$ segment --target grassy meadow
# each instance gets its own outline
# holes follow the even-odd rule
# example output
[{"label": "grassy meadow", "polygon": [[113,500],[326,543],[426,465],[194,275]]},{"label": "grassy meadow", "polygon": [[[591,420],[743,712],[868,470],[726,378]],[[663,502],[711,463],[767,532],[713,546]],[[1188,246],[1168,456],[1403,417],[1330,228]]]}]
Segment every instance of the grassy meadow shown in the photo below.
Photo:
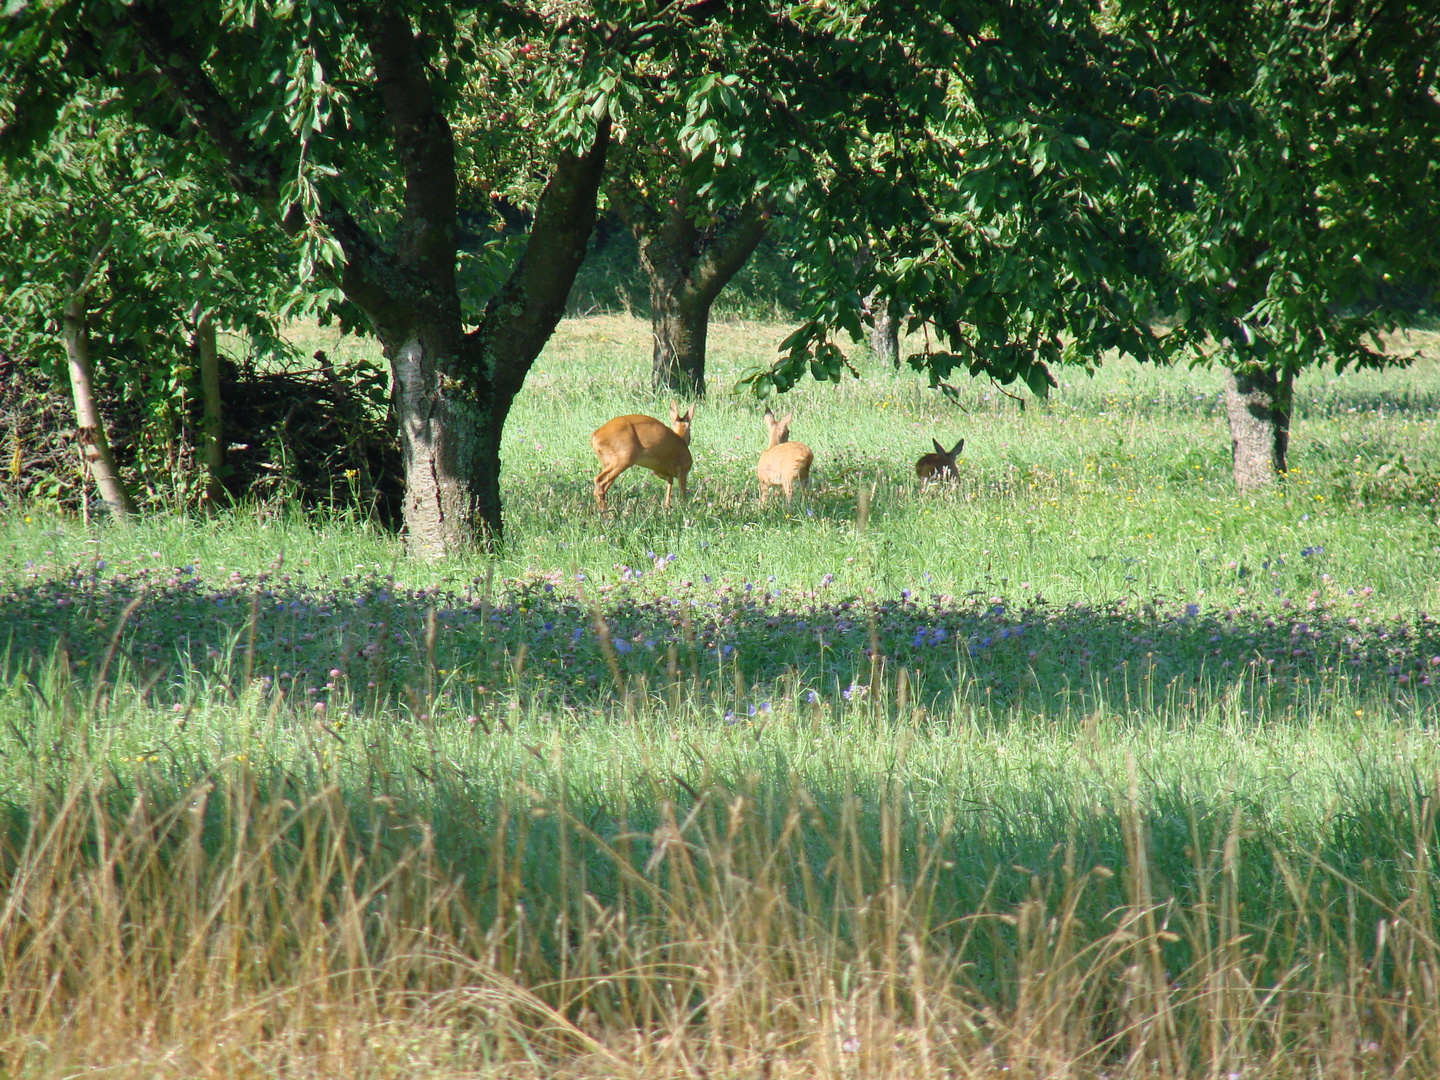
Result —
[{"label": "grassy meadow", "polygon": [[[762,406],[729,388],[785,335],[778,324],[716,323],[710,335],[711,394],[695,415],[690,500],[663,512],[661,484],[639,469],[616,482],[605,519],[593,511],[590,431],[617,413],[667,411],[648,390],[649,326],[631,318],[600,316],[564,322],[518,400],[504,445],[508,543],[496,558],[416,564],[395,538],[352,514],[308,518],[284,504],[244,505],[215,520],[161,514],[123,531],[27,508],[0,524],[0,1076],[716,1077],[1414,1077],[1440,1074],[1440,347],[1440,334],[1417,332],[1392,344],[1424,355],[1405,372],[1305,376],[1297,393],[1290,478],[1271,493],[1234,493],[1218,374],[1113,363],[1093,374],[1066,372],[1051,402],[1024,404],[993,385],[962,383],[957,401],[862,360],[863,380],[802,385],[778,404],[817,459],[811,489],[792,504],[756,496]],[[913,460],[965,437],[959,483],[919,490]],[[296,328],[301,349],[374,354],[374,346]]]}]

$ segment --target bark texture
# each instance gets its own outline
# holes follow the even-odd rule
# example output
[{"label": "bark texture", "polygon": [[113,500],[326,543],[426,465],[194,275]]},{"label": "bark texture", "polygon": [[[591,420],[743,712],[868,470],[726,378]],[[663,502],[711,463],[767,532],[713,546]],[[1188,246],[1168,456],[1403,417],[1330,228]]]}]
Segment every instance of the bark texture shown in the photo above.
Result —
[{"label": "bark texture", "polygon": [[652,364],[652,387],[657,390],[671,391],[686,397],[703,397],[706,391],[705,370],[710,304],[695,302],[681,292],[653,282],[650,289],[653,345]]},{"label": "bark texture", "polygon": [[[74,278],[63,308],[62,329],[81,453],[103,501],[115,519],[124,522],[136,514],[136,505],[122,481],[104,427],[94,390],[94,378],[88,330],[88,298],[90,273]],[[98,249],[91,262],[92,270],[103,249]]]},{"label": "bark texture", "polygon": [[1226,413],[1232,442],[1233,474],[1238,491],[1250,491],[1272,484],[1285,473],[1291,419],[1294,374],[1287,369],[1282,372],[1264,370],[1242,373],[1227,370],[1225,386]]},{"label": "bark texture", "polygon": [[648,279],[653,336],[652,385],[657,391],[670,391],[689,397],[702,397],[706,392],[705,369],[708,322],[713,301],[749,258],[768,227],[768,214],[758,200],[750,201],[729,221],[698,221],[695,192],[682,184],[661,214],[652,209],[631,182],[619,177],[610,186],[611,200],[637,241],[641,265]]}]

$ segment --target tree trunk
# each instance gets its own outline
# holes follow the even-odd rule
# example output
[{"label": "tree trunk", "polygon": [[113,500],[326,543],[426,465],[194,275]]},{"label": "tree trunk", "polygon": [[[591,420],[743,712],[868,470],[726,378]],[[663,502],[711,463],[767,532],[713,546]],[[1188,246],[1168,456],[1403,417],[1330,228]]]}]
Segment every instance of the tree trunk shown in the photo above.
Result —
[{"label": "tree trunk", "polygon": [[703,229],[697,220],[696,191],[682,181],[663,214],[657,213],[629,180],[621,175],[610,182],[611,201],[636,239],[642,268],[649,282],[653,341],[652,386],[656,391],[671,391],[687,397],[703,397],[706,391],[705,368],[709,316],[714,300],[750,257],[768,227],[769,212],[759,200],[752,199],[727,223],[714,218]]},{"label": "tree trunk", "polygon": [[872,315],[872,323],[869,335],[869,343],[872,354],[878,359],[898,368],[900,363],[899,352],[899,333],[901,320],[888,299],[872,297],[867,304]]},{"label": "tree trunk", "polygon": [[201,435],[203,464],[206,472],[205,503],[207,510],[213,512],[221,506],[227,496],[220,476],[224,466],[223,416],[216,332],[210,314],[199,315],[194,340],[199,360],[203,409]]},{"label": "tree trunk", "polygon": [[563,152],[536,206],[529,243],[499,292],[489,302],[477,329],[464,333],[457,296],[436,295],[434,304],[384,308],[381,314],[395,321],[376,323],[393,375],[392,401],[398,423],[406,485],[403,514],[409,548],[418,556],[436,558],[497,545],[503,537],[500,452],[505,420],[529,370],[563,314],[565,302],[588,245],[611,126],[603,119],[592,146],[584,156]]},{"label": "tree trunk", "polygon": [[1251,491],[1270,484],[1285,474],[1291,417],[1294,373],[1287,368],[1278,374],[1271,369],[1246,373],[1227,371],[1225,387],[1226,411],[1232,442],[1234,480],[1239,491]]},{"label": "tree trunk", "polygon": [[382,337],[394,377],[392,401],[399,429],[405,484],[403,515],[410,551],[425,558],[438,558],[492,545],[501,535],[498,443],[504,420],[469,399],[441,372],[459,365],[452,360],[471,350],[462,342],[448,350],[435,348],[433,335],[421,333],[400,341]]},{"label": "tree trunk", "polygon": [[657,391],[671,391],[686,397],[703,397],[706,391],[705,365],[710,303],[697,301],[688,290],[666,291],[651,280],[651,301],[653,343],[652,386]]},{"label": "tree trunk", "polygon": [[88,338],[88,299],[89,273],[73,281],[63,309],[63,334],[81,452],[102,499],[116,520],[124,522],[137,513],[136,505],[122,482],[104,427],[95,396],[93,371]]},{"label": "tree trunk", "polygon": [[126,8],[126,18],[149,62],[194,126],[226,160],[229,179],[292,236],[319,227],[337,241],[344,256],[341,266],[323,271],[368,318],[391,363],[406,483],[404,518],[410,548],[419,555],[437,557],[497,543],[502,535],[499,449],[504,422],[534,360],[558,323],[592,231],[611,129],[608,113],[597,120],[593,143],[581,153],[562,151],[534,211],[528,245],[475,328],[466,334],[456,279],[458,219],[454,135],[435,94],[425,42],[408,15],[391,5],[360,5],[356,11],[375,66],[373,85],[383,106],[394,159],[403,180],[403,209],[384,237],[371,232],[346,203],[352,197],[362,206],[364,185],[336,184],[309,219],[302,203],[282,199],[283,159],[251,132],[249,123],[190,50],[163,8],[139,4]]}]

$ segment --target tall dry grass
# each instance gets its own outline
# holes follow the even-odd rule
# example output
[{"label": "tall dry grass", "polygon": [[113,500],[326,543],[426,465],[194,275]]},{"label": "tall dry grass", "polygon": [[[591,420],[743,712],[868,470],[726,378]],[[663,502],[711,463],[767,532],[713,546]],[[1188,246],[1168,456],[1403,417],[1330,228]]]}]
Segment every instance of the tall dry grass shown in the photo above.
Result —
[{"label": "tall dry grass", "polygon": [[[978,904],[965,911],[946,903],[945,876],[977,869],[955,858],[951,820],[931,831],[909,814],[901,785],[872,807],[855,794],[825,799],[796,784],[783,794],[708,784],[683,806],[662,801],[655,830],[601,829],[592,807],[525,796],[486,809],[467,866],[439,858],[431,829],[388,798],[366,800],[333,785],[305,796],[297,779],[235,762],[188,788],[93,771],[38,786],[11,814],[0,859],[0,1050],[9,1076],[1000,1077],[1359,1077],[1440,1075],[1440,957],[1433,864],[1440,783],[1392,792],[1390,830],[1373,848],[1386,867],[1364,883],[1344,877],[1317,846],[1270,844],[1276,887],[1256,923],[1239,864],[1253,826],[1243,805],[1189,822],[1193,883],[1182,891],[1151,870],[1153,813],[1143,808],[1134,768],[1116,806],[1125,855],[1115,866],[1076,863],[1078,821],[1017,904],[996,902],[996,866]],[[546,873],[523,873],[528,846],[544,848]],[[878,815],[880,844],[863,839]]]}]

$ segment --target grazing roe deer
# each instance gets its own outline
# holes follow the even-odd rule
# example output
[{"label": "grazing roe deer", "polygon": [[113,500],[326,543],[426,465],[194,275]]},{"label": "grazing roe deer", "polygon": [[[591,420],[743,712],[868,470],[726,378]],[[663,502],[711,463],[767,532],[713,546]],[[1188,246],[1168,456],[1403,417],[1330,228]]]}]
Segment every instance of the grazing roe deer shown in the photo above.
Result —
[{"label": "grazing roe deer", "polygon": [[808,487],[813,457],[811,450],[802,443],[788,441],[788,430],[793,417],[793,410],[778,422],[768,407],[763,416],[769,435],[769,445],[760,457],[756,471],[760,484],[760,500],[764,502],[770,486],[780,486],[784,492],[787,505],[792,501],[793,487],[797,481]]},{"label": "grazing roe deer", "polygon": [[602,466],[594,485],[594,494],[599,510],[606,510],[606,493],[616,478],[627,469],[636,466],[647,468],[666,483],[665,508],[670,507],[672,484],[678,480],[681,497],[685,497],[687,478],[693,463],[689,445],[694,405],[682,416],[673,402],[670,409],[671,421],[669,428],[659,420],[646,415],[634,414],[614,418],[592,433],[591,444]]},{"label": "grazing roe deer", "polygon": [[956,459],[963,449],[965,439],[961,438],[952,450],[948,451],[936,440],[932,438],[932,444],[935,449],[935,453],[927,453],[917,460],[915,467],[915,473],[922,483],[932,480],[939,481],[952,481],[958,478]]}]

